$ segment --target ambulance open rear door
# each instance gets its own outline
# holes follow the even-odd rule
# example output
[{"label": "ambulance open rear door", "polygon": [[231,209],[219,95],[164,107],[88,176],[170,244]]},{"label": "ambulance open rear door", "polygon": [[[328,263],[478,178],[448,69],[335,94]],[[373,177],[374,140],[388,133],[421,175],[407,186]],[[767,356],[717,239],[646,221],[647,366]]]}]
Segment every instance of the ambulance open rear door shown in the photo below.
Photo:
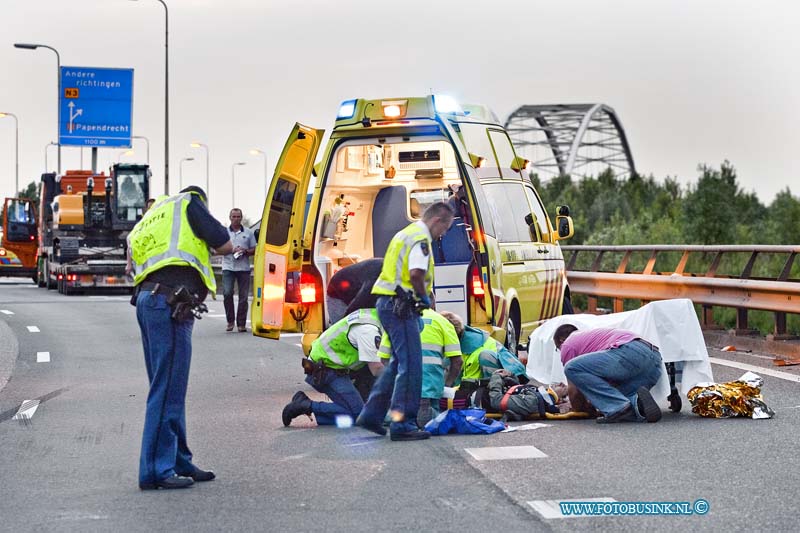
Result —
[{"label": "ambulance open rear door", "polygon": [[295,124],[278,162],[265,202],[260,226],[258,242],[254,263],[254,304],[251,310],[252,332],[257,336],[278,339],[283,326],[286,295],[287,274],[301,271],[303,259],[303,234],[306,198],[310,182],[313,165],[324,131],[309,128],[300,124]]}]

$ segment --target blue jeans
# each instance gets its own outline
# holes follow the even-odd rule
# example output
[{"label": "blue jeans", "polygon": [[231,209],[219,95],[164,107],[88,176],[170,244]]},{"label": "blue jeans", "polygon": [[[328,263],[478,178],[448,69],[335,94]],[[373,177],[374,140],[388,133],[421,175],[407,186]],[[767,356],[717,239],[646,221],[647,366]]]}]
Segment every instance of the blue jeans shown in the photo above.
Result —
[{"label": "blue jeans", "polygon": [[376,306],[380,321],[389,337],[392,348],[392,355],[389,363],[379,376],[361,413],[360,420],[367,425],[379,425],[383,423],[387,409],[391,408],[395,421],[390,424],[390,432],[395,434],[418,430],[416,421],[420,403],[422,379],[422,353],[420,335],[420,319],[415,315],[408,319],[401,319],[394,314],[391,297],[380,296]]},{"label": "blue jeans", "polygon": [[350,416],[355,422],[364,404],[349,375],[339,375],[332,371],[328,371],[320,384],[315,386],[312,382],[312,376],[306,376],[306,382],[319,392],[325,394],[331,399],[333,403],[312,401],[311,406],[312,412],[315,416],[318,425],[336,425],[336,417],[342,415]]},{"label": "blue jeans", "polygon": [[593,406],[608,417],[632,405],[637,419],[643,420],[643,416],[637,411],[637,396],[636,392],[639,387],[652,388],[658,381],[661,375],[662,360],[659,352],[639,340],[634,340],[616,348],[582,355],[568,362],[565,366],[564,371],[568,381],[574,384]]},{"label": "blue jeans", "polygon": [[152,483],[179,474],[187,474],[193,472],[192,455],[186,441],[185,404],[192,349],[191,340],[194,318],[179,322],[171,319],[171,308],[167,305],[165,296],[142,290],[137,299],[136,312],[141,332],[146,367],[150,388],[148,393],[140,459],[139,483]]},{"label": "blue jeans", "polygon": [[[250,271],[242,271],[222,270],[223,286],[223,300],[227,321],[230,325],[236,322],[237,327],[245,327],[247,318],[249,289],[250,285]],[[234,314],[234,282],[238,283],[238,305]]]}]

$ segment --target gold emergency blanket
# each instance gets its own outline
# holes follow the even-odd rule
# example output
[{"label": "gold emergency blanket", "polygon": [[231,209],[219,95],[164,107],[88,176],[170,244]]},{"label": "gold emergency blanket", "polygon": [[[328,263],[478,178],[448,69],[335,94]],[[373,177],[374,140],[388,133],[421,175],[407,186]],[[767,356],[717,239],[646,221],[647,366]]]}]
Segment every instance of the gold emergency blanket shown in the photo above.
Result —
[{"label": "gold emergency blanket", "polygon": [[721,384],[707,383],[693,387],[687,394],[689,400],[692,406],[692,412],[702,417],[718,418],[745,417],[755,419],[772,418],[775,414],[764,402],[761,393],[763,378],[751,372],[747,372],[737,380]]}]

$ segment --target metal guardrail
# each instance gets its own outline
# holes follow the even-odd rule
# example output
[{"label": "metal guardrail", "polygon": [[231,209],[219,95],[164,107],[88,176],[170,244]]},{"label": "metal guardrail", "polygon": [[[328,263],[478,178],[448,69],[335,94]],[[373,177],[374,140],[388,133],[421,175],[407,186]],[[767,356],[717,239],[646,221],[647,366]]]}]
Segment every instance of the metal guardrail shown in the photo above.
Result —
[{"label": "metal guardrail", "polygon": [[[761,310],[774,312],[774,339],[787,339],[786,314],[800,314],[800,278],[791,278],[794,261],[800,250],[800,246],[771,246],[749,245],[715,246],[681,245],[633,245],[629,246],[562,246],[565,255],[571,253],[567,260],[567,275],[572,293],[588,295],[588,312],[597,312],[597,297],[609,297],[613,299],[613,312],[622,312],[624,300],[637,299],[645,303],[655,300],[674,298],[687,298],[702,306],[702,322],[705,327],[714,328],[713,306],[736,308],[737,313],[736,332],[740,334],[753,333],[748,326],[748,310]],[[765,254],[785,256],[780,272],[774,277],[754,276],[757,259]],[[732,254],[749,254],[738,275],[720,274],[720,267],[724,259],[730,258]],[[656,269],[659,256],[664,257],[668,252],[681,254],[675,266],[666,271]],[[687,266],[698,254],[710,260],[710,265],[701,272],[687,273]],[[631,261],[634,254],[646,254],[647,258],[642,270],[631,270]],[[577,269],[580,254],[584,256],[591,254],[591,264],[587,270]],[[613,271],[602,269],[612,255]]]}]

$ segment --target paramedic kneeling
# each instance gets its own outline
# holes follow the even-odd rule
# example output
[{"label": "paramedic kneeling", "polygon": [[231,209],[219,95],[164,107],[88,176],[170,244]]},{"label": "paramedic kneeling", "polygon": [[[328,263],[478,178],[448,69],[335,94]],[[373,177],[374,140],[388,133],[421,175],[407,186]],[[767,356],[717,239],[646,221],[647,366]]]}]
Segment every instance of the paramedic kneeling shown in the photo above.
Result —
[{"label": "paramedic kneeling", "polygon": [[430,240],[439,238],[450,228],[454,214],[447,204],[438,201],[426,209],[421,220],[411,224],[394,235],[386,252],[381,273],[371,292],[378,295],[377,309],[380,320],[391,342],[392,350],[391,360],[376,382],[357,422],[360,426],[382,435],[386,432],[382,425],[389,406],[392,420],[390,427],[391,439],[398,441],[429,439],[430,433],[420,430],[417,425],[417,417],[420,404],[422,377],[422,354],[419,313],[421,307],[430,307],[430,297],[433,287],[434,265]]},{"label": "paramedic kneeling", "polygon": [[314,414],[318,425],[351,425],[363,408],[363,401],[352,379],[363,379],[359,372],[366,365],[372,375],[377,375],[382,371],[383,366],[377,354],[383,332],[376,309],[361,309],[350,314],[333,325],[320,335],[312,344],[308,360],[304,360],[304,369],[307,375],[306,382],[318,391],[327,395],[333,402],[313,402],[302,390],[295,393],[291,402],[283,408],[282,419],[284,426],[289,426],[296,416]]},{"label": "paramedic kneeling", "polygon": [[612,423],[628,421],[656,422],[662,418],[661,410],[649,391],[660,379],[663,364],[658,348],[632,332],[619,329],[597,329],[578,332],[576,327],[570,324],[563,324],[556,329],[554,336],[555,347],[561,351],[561,359],[568,382],[570,399],[574,407],[581,403],[580,394],[605,416],[597,419],[597,423]]}]

